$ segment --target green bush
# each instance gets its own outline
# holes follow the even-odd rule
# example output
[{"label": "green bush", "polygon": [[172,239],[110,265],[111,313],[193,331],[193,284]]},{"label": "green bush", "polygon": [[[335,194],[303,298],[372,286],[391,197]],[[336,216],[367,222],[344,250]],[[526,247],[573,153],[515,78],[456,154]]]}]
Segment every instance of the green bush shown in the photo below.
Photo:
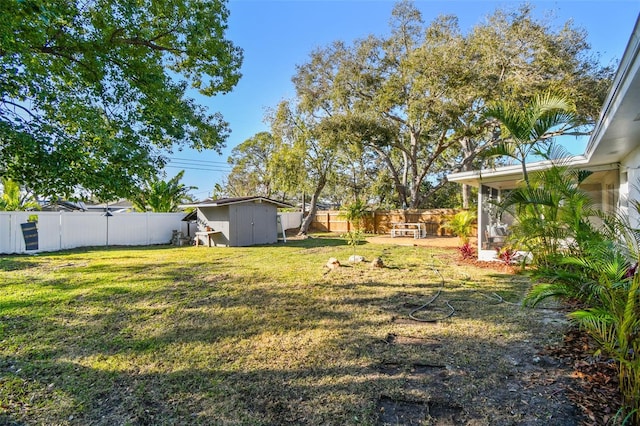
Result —
[{"label": "green bush", "polygon": [[[511,209],[517,224],[512,227],[515,239],[532,251],[535,261],[532,276],[539,282],[525,297],[525,304],[535,305],[549,297],[580,300],[585,307],[569,314],[570,319],[598,342],[599,350],[617,362],[620,388],[626,412],[634,424],[640,424],[640,275],[636,272],[640,257],[640,231],[630,226],[628,219],[620,215],[598,212],[591,207],[591,202],[579,186],[588,173],[564,167],[555,167],[532,177],[532,186],[519,188],[508,195],[503,206]],[[599,216],[602,226],[596,228],[587,218],[595,215]]]},{"label": "green bush", "polygon": [[452,217],[453,218],[444,225],[445,228],[451,230],[455,235],[459,237],[462,246],[467,245],[473,232],[473,228],[476,221],[476,212],[469,210],[462,210]]}]

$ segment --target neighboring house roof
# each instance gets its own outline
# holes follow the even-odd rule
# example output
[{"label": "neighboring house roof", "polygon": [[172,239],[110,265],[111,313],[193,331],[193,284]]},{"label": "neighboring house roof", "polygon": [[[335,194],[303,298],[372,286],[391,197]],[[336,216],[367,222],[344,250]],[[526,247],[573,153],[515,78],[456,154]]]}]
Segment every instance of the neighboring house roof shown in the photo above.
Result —
[{"label": "neighboring house roof", "polygon": [[133,210],[133,203],[127,200],[120,200],[116,202],[105,203],[97,204],[85,203],[81,201],[75,202],[64,200],[55,200],[57,201],[42,202],[42,210],[49,211],[75,211],[104,212],[107,208],[112,212],[124,212]]},{"label": "neighboring house roof", "polygon": [[108,208],[112,212],[124,212],[133,210],[133,204],[131,201],[124,199],[126,200],[121,200],[107,203],[93,204],[87,204],[87,210],[92,211],[104,211]]},{"label": "neighboring house roof", "polygon": [[[617,168],[617,163],[637,147],[640,136],[640,17],[639,16],[614,79],[612,87],[603,106],[599,119],[591,135],[584,154],[566,159],[563,163],[582,167],[593,171]],[[455,173],[448,175],[449,181],[473,185],[481,183],[502,182],[508,186],[514,185],[517,180],[522,176],[522,169],[520,165],[511,165],[498,168]],[[527,164],[527,171],[543,170],[549,168],[553,164],[547,160]]]},{"label": "neighboring house roof", "polygon": [[265,197],[257,196],[250,196],[248,197],[222,198],[215,200],[208,199],[198,203],[181,205],[180,208],[201,207],[215,207],[252,202],[257,203],[269,203],[281,208],[289,208],[293,207],[289,204],[270,199]]},{"label": "neighboring house roof", "polygon": [[60,200],[55,201],[49,201],[42,204],[42,211],[86,211],[88,207],[82,202],[75,202]]}]

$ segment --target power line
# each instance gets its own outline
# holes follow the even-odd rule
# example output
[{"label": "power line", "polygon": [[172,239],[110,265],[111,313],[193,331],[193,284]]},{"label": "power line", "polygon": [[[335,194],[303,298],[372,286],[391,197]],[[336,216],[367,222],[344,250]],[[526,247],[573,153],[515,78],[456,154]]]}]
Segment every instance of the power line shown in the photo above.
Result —
[{"label": "power line", "polygon": [[178,165],[166,165],[165,167],[169,168],[173,168],[189,170],[199,170],[203,171],[220,172],[228,172],[231,170],[220,169],[212,167],[210,168],[203,168],[193,167]]},{"label": "power line", "polygon": [[232,167],[228,165],[223,165],[204,163],[200,163],[181,161],[171,161],[170,164],[181,164],[190,166],[207,167],[212,167],[223,168],[232,169]]},{"label": "power line", "polygon": [[233,170],[230,168],[225,168],[218,166],[209,166],[197,164],[183,164],[177,163],[179,164],[168,164],[167,167],[180,168],[180,167],[187,168],[191,168],[208,170],[219,171],[230,172]]},{"label": "power line", "polygon": [[188,162],[197,163],[216,164],[220,164],[228,166],[230,165],[226,162],[209,160],[191,159],[184,158],[180,158],[172,157],[174,158],[169,158],[169,162]]}]

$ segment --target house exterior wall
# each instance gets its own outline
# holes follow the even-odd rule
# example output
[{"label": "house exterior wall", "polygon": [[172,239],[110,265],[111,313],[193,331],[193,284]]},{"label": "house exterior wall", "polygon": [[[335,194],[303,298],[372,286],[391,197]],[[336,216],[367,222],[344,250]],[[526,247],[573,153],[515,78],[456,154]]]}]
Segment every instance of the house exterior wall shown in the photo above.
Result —
[{"label": "house exterior wall", "polygon": [[620,174],[620,183],[619,204],[621,212],[627,214],[630,220],[631,225],[636,228],[640,227],[640,216],[636,209],[631,205],[631,201],[640,201],[640,141],[637,141],[639,147],[630,153],[621,161]]},{"label": "house exterior wall", "polygon": [[596,171],[583,182],[580,187],[583,191],[587,192],[594,204],[594,207],[601,211],[609,213],[613,213],[618,206],[620,179],[619,168],[603,171]]},{"label": "house exterior wall", "polygon": [[[623,197],[621,170],[627,168],[622,167],[596,171],[580,185],[580,189],[586,192],[593,202],[596,209],[612,214],[621,204]],[[478,193],[478,237],[479,257],[486,260],[491,258],[495,253],[486,250],[481,254],[482,248],[486,247],[488,226],[494,222],[487,211],[488,204],[486,199],[502,199],[503,191],[490,186],[502,184],[497,181],[486,185],[481,184]],[[505,213],[497,222],[509,225],[513,224],[514,218]],[[590,216],[592,223],[599,226],[601,220],[596,216]],[[640,187],[640,174],[636,174],[637,191]],[[636,165],[640,160],[640,148],[635,157]],[[636,193],[636,200],[640,195]],[[636,214],[636,227],[638,220]]]},{"label": "house exterior wall", "polygon": [[619,170],[612,170],[605,173],[602,178],[602,210],[608,213],[614,213],[617,208],[619,196],[620,176]]}]

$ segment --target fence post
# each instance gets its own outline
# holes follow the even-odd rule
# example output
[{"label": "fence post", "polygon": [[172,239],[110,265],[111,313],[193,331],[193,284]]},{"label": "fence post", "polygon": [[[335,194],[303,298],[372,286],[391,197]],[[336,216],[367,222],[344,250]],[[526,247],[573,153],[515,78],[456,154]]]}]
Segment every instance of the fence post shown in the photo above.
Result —
[{"label": "fence post", "polygon": [[379,233],[377,231],[377,222],[376,215],[376,211],[375,209],[372,213],[373,223],[373,233],[375,234]]},{"label": "fence post", "polygon": [[58,223],[59,227],[59,245],[58,249],[61,250],[63,249],[63,211],[60,211],[59,214],[59,219]]},{"label": "fence post", "polygon": [[18,222],[17,213],[13,213],[10,215],[11,225],[11,233],[12,243],[11,241],[12,249],[11,253],[23,253],[19,249],[19,238],[18,240],[19,235],[17,231],[19,227]]},{"label": "fence post", "polygon": [[331,230],[331,221],[330,212],[327,212],[327,231],[330,232]]}]

